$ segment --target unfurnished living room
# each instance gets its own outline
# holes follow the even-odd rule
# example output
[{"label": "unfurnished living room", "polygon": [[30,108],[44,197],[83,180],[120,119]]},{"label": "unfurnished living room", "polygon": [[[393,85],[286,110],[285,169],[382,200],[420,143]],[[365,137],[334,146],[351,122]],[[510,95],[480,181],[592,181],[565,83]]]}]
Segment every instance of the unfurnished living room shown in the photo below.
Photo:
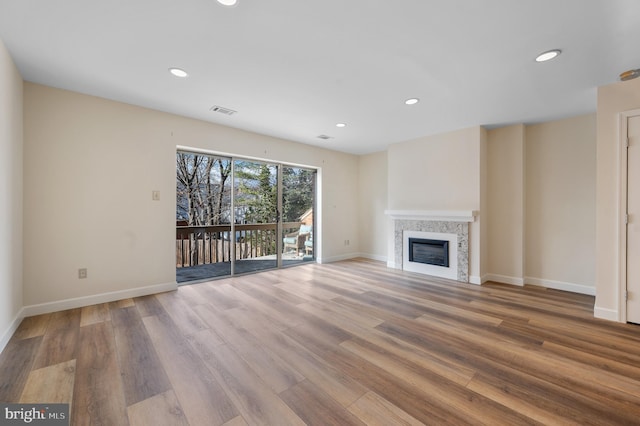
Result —
[{"label": "unfurnished living room", "polygon": [[0,425],[375,425],[464,424],[627,425],[640,423],[640,82],[640,3],[636,0],[365,0],[308,2],[275,0],[149,0],[94,2],[75,0],[0,0]]}]

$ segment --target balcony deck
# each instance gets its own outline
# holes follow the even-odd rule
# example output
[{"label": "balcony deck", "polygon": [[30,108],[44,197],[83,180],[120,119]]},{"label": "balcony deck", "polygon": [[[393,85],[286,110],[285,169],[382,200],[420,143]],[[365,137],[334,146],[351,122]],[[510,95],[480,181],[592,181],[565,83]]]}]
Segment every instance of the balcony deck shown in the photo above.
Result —
[{"label": "balcony deck", "polygon": [[[192,226],[176,226],[176,282],[183,283],[231,276],[231,260],[235,251],[235,267],[234,271],[236,275],[276,268],[276,247],[282,240],[282,236],[277,236],[277,223],[268,223],[264,224],[235,224],[233,233],[230,225]],[[309,247],[304,246],[306,239],[311,238],[311,234],[303,234],[305,239],[298,238],[298,246],[285,244],[281,247],[284,267],[313,261],[313,246]],[[302,222],[288,222],[283,224],[283,235],[298,232]]]},{"label": "balcony deck", "polygon": [[[176,268],[176,280],[179,284],[183,284],[191,282],[224,277],[228,277],[231,272],[231,262],[218,262],[218,263],[199,265],[188,267]],[[265,258],[238,260],[235,263],[235,275],[241,274],[251,273],[274,268],[276,267],[275,257],[267,256]],[[283,267],[288,267],[305,263],[314,262],[313,258],[309,256],[297,257],[283,258]]]}]

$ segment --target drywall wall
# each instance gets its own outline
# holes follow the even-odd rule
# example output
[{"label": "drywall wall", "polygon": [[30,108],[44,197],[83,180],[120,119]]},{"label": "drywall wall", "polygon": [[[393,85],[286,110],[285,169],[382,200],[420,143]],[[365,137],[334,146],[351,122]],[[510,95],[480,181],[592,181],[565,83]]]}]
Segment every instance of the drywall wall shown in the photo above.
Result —
[{"label": "drywall wall", "polygon": [[519,124],[488,131],[488,172],[487,185],[488,209],[490,213],[487,220],[488,224],[487,249],[485,253],[488,274],[486,279],[516,285],[524,285],[524,161],[525,125]]},{"label": "drywall wall", "polygon": [[358,199],[359,217],[359,239],[362,256],[373,259],[383,261],[387,261],[387,240],[388,230],[392,225],[391,220],[383,213],[387,208],[388,193],[387,188],[387,153],[385,151],[361,156],[359,160],[359,195]]},{"label": "drywall wall", "polygon": [[469,271],[470,279],[479,283],[481,274],[481,219],[484,213],[480,210],[481,204],[481,164],[484,157],[481,153],[484,128],[478,126],[447,133],[424,137],[409,141],[390,145],[388,152],[388,210],[477,210],[481,216],[469,225],[470,245],[470,264]]},{"label": "drywall wall", "polygon": [[[269,137],[218,125],[25,82],[25,128],[24,213],[25,233],[24,305],[36,305],[108,293],[117,294],[134,289],[150,291],[175,285],[175,154],[177,146],[181,146],[320,168],[320,250],[317,255],[323,261],[350,257],[359,251],[357,212],[358,158],[354,156]],[[88,268],[87,279],[78,279],[78,268]],[[151,195],[154,190],[160,191],[160,201],[153,201]],[[341,244],[346,238],[352,243],[348,246]]]},{"label": "drywall wall", "polygon": [[525,162],[525,201],[526,215],[525,238],[525,282],[590,294],[595,294],[596,162],[596,114],[590,114],[526,127]]},{"label": "drywall wall", "polygon": [[23,280],[22,276],[23,262],[22,231],[23,227],[23,203],[22,199],[23,181],[23,83],[22,78],[3,42],[0,39],[0,352],[4,347],[20,320],[19,316],[23,303]]},{"label": "drywall wall", "polygon": [[479,208],[480,146],[480,126],[447,133],[419,138],[414,140],[390,145],[388,152],[389,209],[396,210],[402,209],[413,210],[462,210]]},{"label": "drywall wall", "polygon": [[596,301],[594,312],[596,317],[623,322],[621,289],[624,284],[620,280],[620,249],[619,245],[620,223],[623,214],[620,210],[620,156],[619,113],[640,108],[640,79],[636,79],[600,87],[598,91],[597,120],[597,175],[596,198],[597,202],[596,215]]},{"label": "drywall wall", "polygon": [[[318,167],[322,178],[320,191],[322,231],[319,236],[323,250],[317,254],[322,261],[338,260],[360,254],[382,260],[388,255],[389,219],[377,210],[392,209],[438,210],[472,209],[481,211],[478,219],[471,227],[471,236],[480,236],[477,248],[472,242],[470,276],[500,275],[519,278],[518,271],[525,266],[519,240],[527,241],[528,253],[532,255],[532,265],[525,275],[539,284],[575,284],[574,291],[588,291],[593,284],[593,272],[573,264],[567,271],[539,258],[539,248],[550,242],[554,251],[562,254],[579,231],[537,234],[548,216],[535,214],[532,224],[524,226],[522,208],[527,191],[534,191],[529,203],[536,204],[544,185],[553,186],[550,195],[543,191],[544,203],[566,189],[565,172],[581,176],[578,202],[562,207],[571,211],[589,208],[583,192],[593,177],[587,166],[583,150],[558,163],[557,154],[589,146],[577,144],[593,130],[593,118],[580,117],[527,127],[519,126],[488,131],[477,127],[392,145],[387,152],[358,157],[312,147],[190,119],[25,82],[25,231],[24,304],[29,305],[173,283],[174,157],[176,145]],[[523,183],[524,133],[542,143],[530,147],[535,154],[527,166],[534,173],[549,169],[532,190]],[[78,281],[77,268],[88,267],[89,278]],[[424,181],[445,181],[447,185],[426,189]],[[494,244],[505,242],[515,250],[495,251]],[[151,190],[161,190],[161,202],[151,202]],[[511,231],[495,231],[506,220],[514,225]],[[581,245],[586,254],[595,245],[593,241]],[[506,146],[507,140],[516,141],[516,146]],[[552,217],[550,225],[559,225]],[[580,130],[585,124],[591,131]],[[528,235],[537,236],[529,243]]]},{"label": "drywall wall", "polygon": [[488,199],[489,190],[488,183],[488,131],[484,128],[480,126],[480,177],[479,182],[480,204],[478,220],[480,225],[480,239],[472,239],[472,253],[474,243],[479,243],[476,249],[479,250],[480,260],[479,280],[481,284],[488,271],[488,220],[491,215]]}]

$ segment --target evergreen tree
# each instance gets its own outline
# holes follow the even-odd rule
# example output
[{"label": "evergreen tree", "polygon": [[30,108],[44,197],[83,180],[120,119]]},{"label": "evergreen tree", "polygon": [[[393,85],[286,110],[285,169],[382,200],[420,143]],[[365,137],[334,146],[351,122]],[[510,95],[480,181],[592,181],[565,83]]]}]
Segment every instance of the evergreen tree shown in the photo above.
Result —
[{"label": "evergreen tree", "polygon": [[237,161],[235,171],[238,184],[236,199],[236,204],[237,210],[244,210],[244,221],[251,223],[276,223],[277,199],[276,172],[275,167],[265,164],[256,163],[241,161]]},{"label": "evergreen tree", "polygon": [[291,167],[283,167],[283,222],[296,222],[306,212],[314,207],[315,177],[315,171]]}]

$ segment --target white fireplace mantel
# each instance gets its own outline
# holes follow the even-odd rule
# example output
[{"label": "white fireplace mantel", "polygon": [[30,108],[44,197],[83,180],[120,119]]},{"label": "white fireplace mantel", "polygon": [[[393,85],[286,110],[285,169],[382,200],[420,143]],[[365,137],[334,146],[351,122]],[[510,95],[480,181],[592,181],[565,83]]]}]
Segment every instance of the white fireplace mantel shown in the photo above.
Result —
[{"label": "white fireplace mantel", "polygon": [[[463,282],[469,282],[469,228],[479,214],[478,211],[470,210],[385,210],[385,214],[392,218],[394,223],[389,242],[389,257],[387,263],[390,268],[404,269],[405,245],[408,241],[405,237],[407,233],[414,232],[448,234],[456,237],[457,255],[457,264],[450,277]],[[443,240],[446,238],[437,238]]]},{"label": "white fireplace mantel", "polygon": [[474,222],[478,212],[474,210],[385,210],[385,214],[396,220],[416,220],[433,221],[456,222]]}]

